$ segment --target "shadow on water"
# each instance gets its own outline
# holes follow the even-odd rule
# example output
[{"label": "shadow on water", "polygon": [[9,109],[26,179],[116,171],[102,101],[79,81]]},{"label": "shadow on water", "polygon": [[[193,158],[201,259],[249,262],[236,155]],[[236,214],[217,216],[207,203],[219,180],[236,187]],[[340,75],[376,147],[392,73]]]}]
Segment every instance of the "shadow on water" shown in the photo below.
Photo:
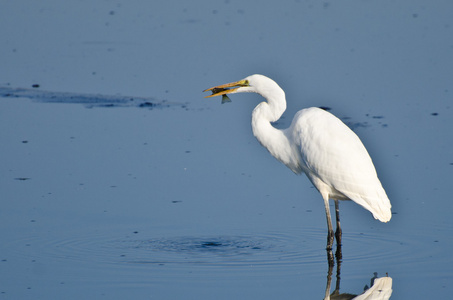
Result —
[{"label": "shadow on water", "polygon": [[135,97],[115,95],[87,94],[64,92],[54,92],[35,89],[0,87],[0,97],[9,98],[26,98],[45,103],[56,103],[81,104],[88,108],[101,107],[134,107],[152,109],[160,109],[173,107],[180,108],[186,108],[188,104],[184,103],[170,102],[166,100],[158,100],[151,97]]}]

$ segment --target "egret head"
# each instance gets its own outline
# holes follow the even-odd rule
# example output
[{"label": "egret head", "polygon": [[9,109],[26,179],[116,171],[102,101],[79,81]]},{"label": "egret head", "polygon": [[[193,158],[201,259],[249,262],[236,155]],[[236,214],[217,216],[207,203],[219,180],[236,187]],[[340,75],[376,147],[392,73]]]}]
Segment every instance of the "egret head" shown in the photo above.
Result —
[{"label": "egret head", "polygon": [[250,88],[250,84],[248,80],[247,79],[243,79],[238,81],[220,85],[205,90],[202,92],[211,91],[213,95],[206,96],[205,98],[217,96],[224,95],[232,93],[245,92],[245,88]]},{"label": "egret head", "polygon": [[255,74],[238,81],[217,86],[205,90],[202,92],[211,91],[213,95],[206,96],[205,98],[223,95],[225,97],[226,94],[238,93],[247,92],[254,92],[260,94],[266,98],[271,94],[278,92],[284,94],[283,90],[271,79],[263,75]]}]

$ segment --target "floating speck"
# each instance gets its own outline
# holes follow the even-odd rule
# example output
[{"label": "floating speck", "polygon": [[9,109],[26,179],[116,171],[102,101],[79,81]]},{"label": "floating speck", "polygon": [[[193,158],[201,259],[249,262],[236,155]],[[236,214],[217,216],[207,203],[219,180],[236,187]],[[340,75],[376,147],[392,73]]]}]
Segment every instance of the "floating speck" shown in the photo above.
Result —
[{"label": "floating speck", "polygon": [[433,116],[438,116],[438,113],[436,112],[430,114]]}]

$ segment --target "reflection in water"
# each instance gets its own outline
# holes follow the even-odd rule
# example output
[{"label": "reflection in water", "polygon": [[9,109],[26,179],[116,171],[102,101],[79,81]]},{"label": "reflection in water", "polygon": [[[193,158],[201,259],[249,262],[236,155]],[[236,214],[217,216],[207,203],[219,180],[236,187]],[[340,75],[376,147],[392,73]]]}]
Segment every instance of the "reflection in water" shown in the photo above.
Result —
[{"label": "reflection in water", "polygon": [[337,244],[337,249],[335,254],[336,266],[336,281],[335,290],[330,294],[332,279],[332,275],[334,267],[334,260],[332,250],[328,250],[327,253],[328,266],[329,266],[324,300],[352,300],[350,299],[359,300],[385,300],[389,299],[392,293],[392,278],[387,276],[385,277],[378,278],[376,272],[374,273],[374,277],[371,278],[370,287],[365,286],[365,290],[362,294],[358,295],[346,293],[340,293],[340,278],[342,258],[341,244]]},{"label": "reflection in water", "polygon": [[392,293],[392,278],[387,276],[388,277],[375,278],[372,284],[373,284],[371,288],[370,288],[360,295],[352,299],[359,300],[363,300],[365,299],[370,300],[374,299],[375,300],[384,300],[389,299]]}]

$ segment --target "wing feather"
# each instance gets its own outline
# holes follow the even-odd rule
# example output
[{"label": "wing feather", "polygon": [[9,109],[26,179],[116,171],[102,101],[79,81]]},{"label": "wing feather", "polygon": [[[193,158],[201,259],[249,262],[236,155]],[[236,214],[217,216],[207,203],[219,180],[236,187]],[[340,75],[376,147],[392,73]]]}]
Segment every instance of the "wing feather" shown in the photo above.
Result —
[{"label": "wing feather", "polygon": [[[375,218],[385,222],[389,221],[391,217],[391,204],[377,176],[376,170],[366,149],[356,134],[339,119],[330,113],[318,108],[307,108],[297,113],[289,130],[293,140],[299,147],[303,170],[319,190],[328,188],[329,196],[334,199],[348,199],[352,200],[371,212]],[[320,179],[325,185],[319,184]]]}]

